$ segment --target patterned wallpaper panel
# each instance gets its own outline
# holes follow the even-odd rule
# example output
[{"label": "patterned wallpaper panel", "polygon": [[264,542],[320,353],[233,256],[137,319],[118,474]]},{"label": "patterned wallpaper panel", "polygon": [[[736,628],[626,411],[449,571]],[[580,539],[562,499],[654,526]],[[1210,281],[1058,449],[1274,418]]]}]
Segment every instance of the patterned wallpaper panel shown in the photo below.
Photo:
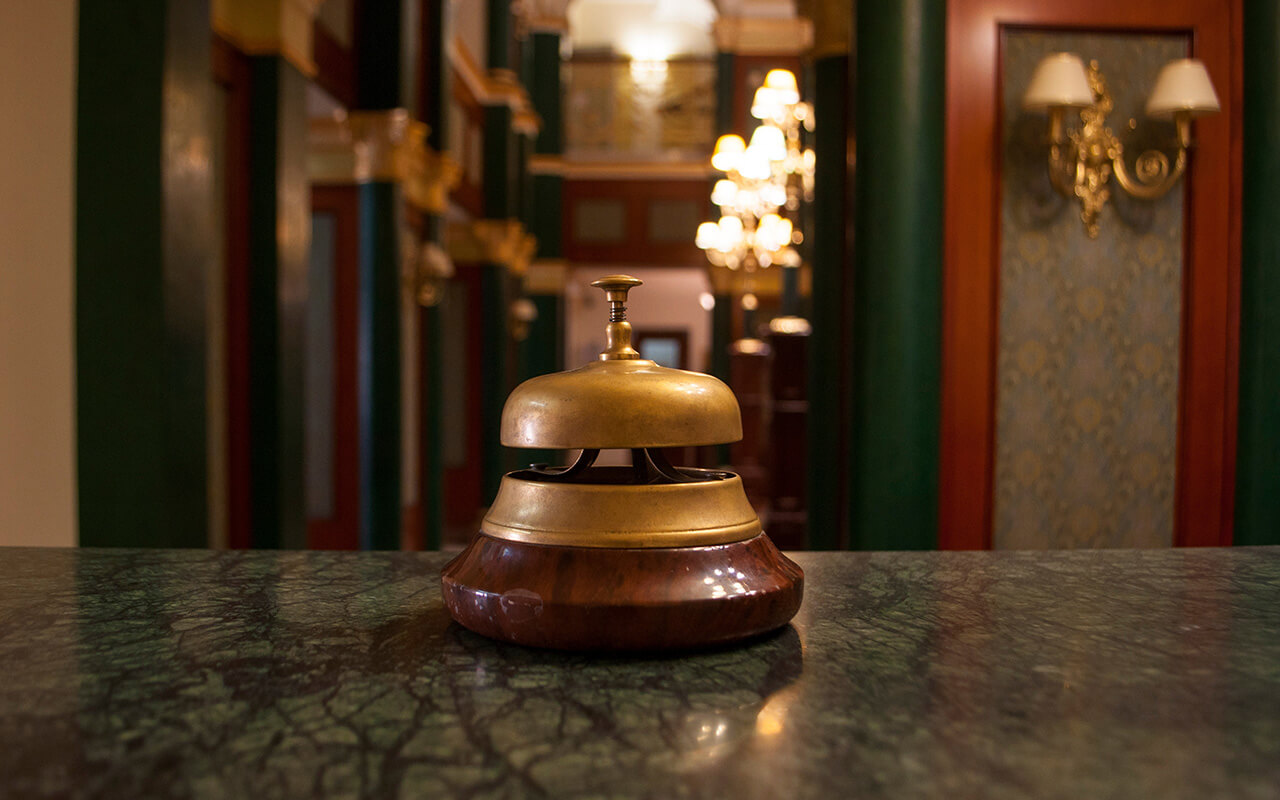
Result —
[{"label": "patterned wallpaper panel", "polygon": [[1064,199],[1051,188],[1047,170],[1047,116],[1021,111],[1021,97],[1036,65],[1045,54],[1066,50],[1097,61],[1116,104],[1107,123],[1123,143],[1130,163],[1141,150],[1173,142],[1173,125],[1148,120],[1141,111],[1159,69],[1167,60],[1185,56],[1189,44],[1185,36],[1010,31],[1004,39],[999,333],[997,375],[994,547],[1007,549],[1170,546],[1173,532],[1181,310],[1183,183],[1159,201],[1140,201],[1127,196],[1112,180],[1112,198],[1101,214],[1099,238],[1090,240],[1080,219],[1078,201]]},{"label": "patterned wallpaper panel", "polygon": [[715,141],[715,64],[709,60],[679,60],[666,63],[659,69],[633,69],[627,61],[572,61],[566,68],[566,151],[579,158],[706,159]]}]

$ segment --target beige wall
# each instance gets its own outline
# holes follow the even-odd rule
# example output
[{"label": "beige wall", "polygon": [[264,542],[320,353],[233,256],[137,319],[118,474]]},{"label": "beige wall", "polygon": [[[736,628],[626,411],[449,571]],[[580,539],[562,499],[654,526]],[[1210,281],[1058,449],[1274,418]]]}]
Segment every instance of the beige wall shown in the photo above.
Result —
[{"label": "beige wall", "polygon": [[645,283],[631,292],[628,301],[628,318],[634,328],[685,329],[689,334],[688,368],[699,371],[707,370],[711,333],[711,313],[700,305],[700,296],[711,289],[703,267],[673,268],[626,268],[595,266],[579,266],[572,270],[566,292],[566,339],[565,364],[567,369],[574,369],[594,360],[603,348],[609,308],[601,291],[590,286],[590,282],[605,275],[623,272],[641,279]]},{"label": "beige wall", "polygon": [[75,545],[76,539],[73,241],[74,237],[74,128],[77,6],[74,2],[17,1],[0,3],[0,158],[5,166],[0,187],[0,545]]},{"label": "beige wall", "polygon": [[476,0],[455,0],[450,4],[451,24],[450,35],[458,37],[475,60],[477,66],[484,70],[488,63],[488,24],[487,3]]}]

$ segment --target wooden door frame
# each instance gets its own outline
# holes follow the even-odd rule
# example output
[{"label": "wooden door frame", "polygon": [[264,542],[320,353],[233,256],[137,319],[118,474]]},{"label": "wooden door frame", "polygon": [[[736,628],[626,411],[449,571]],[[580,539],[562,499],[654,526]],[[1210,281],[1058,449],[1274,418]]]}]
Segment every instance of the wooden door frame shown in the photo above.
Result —
[{"label": "wooden door frame", "polygon": [[1222,113],[1197,121],[1194,132],[1199,146],[1186,176],[1188,201],[1184,209],[1184,267],[1174,539],[1176,545],[1230,545],[1234,494],[1239,321],[1242,134],[1242,10],[1240,0],[1078,0],[1073,5],[1045,0],[950,0],[947,13],[946,148],[943,289],[942,392],[939,484],[939,547],[946,549],[990,549],[992,536],[995,429],[995,389],[998,312],[1000,169],[998,125],[1000,117],[1000,39],[1004,27],[1189,33],[1194,56],[1204,61],[1219,91]]}]

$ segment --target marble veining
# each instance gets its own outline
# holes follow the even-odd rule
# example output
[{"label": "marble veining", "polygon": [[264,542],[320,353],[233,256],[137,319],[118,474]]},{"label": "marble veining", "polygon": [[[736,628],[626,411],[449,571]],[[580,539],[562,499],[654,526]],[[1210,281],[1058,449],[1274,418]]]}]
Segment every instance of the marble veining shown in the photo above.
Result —
[{"label": "marble veining", "polygon": [[806,572],[806,599],[792,626],[742,647],[659,658],[622,658],[536,651],[484,640],[451,623],[441,603],[438,575],[448,556],[428,554],[0,549],[0,797],[64,797],[577,797],[1280,797],[1280,548],[1010,553],[802,553],[794,557]]}]

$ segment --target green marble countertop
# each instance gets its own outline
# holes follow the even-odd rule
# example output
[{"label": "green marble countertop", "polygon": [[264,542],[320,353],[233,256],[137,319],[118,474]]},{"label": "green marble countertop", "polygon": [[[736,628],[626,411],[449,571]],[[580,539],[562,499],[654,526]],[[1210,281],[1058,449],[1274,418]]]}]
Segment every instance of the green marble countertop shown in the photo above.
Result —
[{"label": "green marble countertop", "polygon": [[412,553],[0,550],[0,796],[180,797],[540,797],[898,797],[902,796],[1187,798],[1280,796],[1280,548],[1022,553],[802,553],[795,557],[807,573],[806,598],[793,627],[739,648],[662,658],[619,658],[534,651],[487,641],[451,624],[441,604],[437,577],[447,555]]}]

